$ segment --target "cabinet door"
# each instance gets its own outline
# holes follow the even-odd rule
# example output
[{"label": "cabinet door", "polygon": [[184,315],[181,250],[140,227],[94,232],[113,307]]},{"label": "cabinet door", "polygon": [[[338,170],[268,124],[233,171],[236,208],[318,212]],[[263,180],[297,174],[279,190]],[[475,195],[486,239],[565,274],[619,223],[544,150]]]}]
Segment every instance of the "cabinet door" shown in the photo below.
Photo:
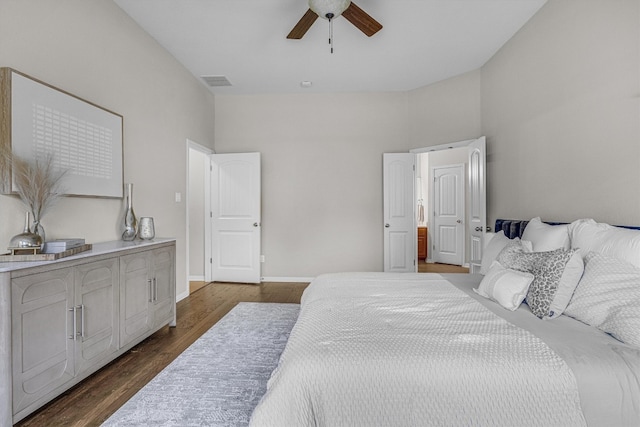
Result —
[{"label": "cabinet door", "polygon": [[74,376],[74,349],[72,312],[68,310],[73,308],[73,268],[64,268],[12,279],[12,341],[13,363],[12,367],[13,377],[13,414],[19,412],[62,385],[72,380]]},{"label": "cabinet door", "polygon": [[152,293],[154,326],[159,326],[173,320],[175,315],[175,247],[166,247],[164,248],[156,249],[151,252],[153,269],[153,286]]},{"label": "cabinet door", "polygon": [[427,257],[427,229],[423,227],[419,227],[418,230],[418,238],[417,242],[418,248],[418,259],[426,259]]},{"label": "cabinet door", "polygon": [[119,294],[119,283],[118,258],[112,258],[105,260],[86,264],[76,267],[75,274],[75,302],[79,310],[78,327],[81,335],[77,339],[76,362],[76,374],[95,368],[104,360],[118,350]]},{"label": "cabinet door", "polygon": [[132,342],[137,338],[151,331],[153,322],[150,306],[152,295],[152,283],[151,258],[148,252],[141,252],[120,257],[120,348]]}]

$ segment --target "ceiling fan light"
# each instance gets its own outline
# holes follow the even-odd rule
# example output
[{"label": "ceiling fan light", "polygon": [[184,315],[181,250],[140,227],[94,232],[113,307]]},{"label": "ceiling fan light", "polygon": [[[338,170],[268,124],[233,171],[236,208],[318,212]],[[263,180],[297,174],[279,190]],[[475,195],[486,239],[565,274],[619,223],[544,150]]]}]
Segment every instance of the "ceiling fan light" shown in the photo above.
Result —
[{"label": "ceiling fan light", "polygon": [[309,0],[309,8],[319,16],[327,20],[327,14],[333,14],[333,18],[340,16],[349,6],[351,2],[350,0]]}]

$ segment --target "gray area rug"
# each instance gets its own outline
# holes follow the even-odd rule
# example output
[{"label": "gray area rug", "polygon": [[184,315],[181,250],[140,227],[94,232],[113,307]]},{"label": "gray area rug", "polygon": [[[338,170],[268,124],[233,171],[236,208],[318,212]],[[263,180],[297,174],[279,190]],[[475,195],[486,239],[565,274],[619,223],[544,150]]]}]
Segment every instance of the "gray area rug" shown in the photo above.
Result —
[{"label": "gray area rug", "polygon": [[266,385],[271,373],[276,366],[299,312],[299,304],[255,303],[240,303],[188,348],[105,422],[102,426],[247,426],[253,410],[266,390]]}]

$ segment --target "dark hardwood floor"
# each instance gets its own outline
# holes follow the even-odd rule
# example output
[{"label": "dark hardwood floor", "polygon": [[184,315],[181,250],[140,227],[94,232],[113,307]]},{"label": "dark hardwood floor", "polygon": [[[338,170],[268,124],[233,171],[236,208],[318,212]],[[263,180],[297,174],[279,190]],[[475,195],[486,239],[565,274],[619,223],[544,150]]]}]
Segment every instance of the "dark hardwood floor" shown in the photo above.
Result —
[{"label": "dark hardwood floor", "polygon": [[16,425],[25,427],[62,426],[98,426],[103,422],[183,351],[226,314],[239,302],[268,302],[299,303],[301,295],[308,283],[265,283],[258,285],[242,284],[212,283],[201,288],[177,304],[177,326],[173,328],[165,327],[108,365]]},{"label": "dark hardwood floor", "polygon": [[[239,302],[266,302],[299,303],[302,294],[308,283],[263,283],[259,285],[222,283],[195,283],[191,295],[177,303],[177,326],[173,328],[165,327],[117,359],[16,425],[21,427],[64,426],[98,426],[103,422],[182,352],[235,306]],[[460,267],[441,264],[420,264],[420,272],[468,272]]]}]

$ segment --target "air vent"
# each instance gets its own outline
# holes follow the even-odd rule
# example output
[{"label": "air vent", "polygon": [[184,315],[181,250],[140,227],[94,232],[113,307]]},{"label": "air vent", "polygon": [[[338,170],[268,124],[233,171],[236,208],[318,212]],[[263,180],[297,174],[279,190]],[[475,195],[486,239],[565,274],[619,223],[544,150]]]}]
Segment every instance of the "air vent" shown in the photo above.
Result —
[{"label": "air vent", "polygon": [[225,77],[227,76],[201,76],[201,77],[205,83],[209,86],[213,87],[232,86],[231,82]]}]

